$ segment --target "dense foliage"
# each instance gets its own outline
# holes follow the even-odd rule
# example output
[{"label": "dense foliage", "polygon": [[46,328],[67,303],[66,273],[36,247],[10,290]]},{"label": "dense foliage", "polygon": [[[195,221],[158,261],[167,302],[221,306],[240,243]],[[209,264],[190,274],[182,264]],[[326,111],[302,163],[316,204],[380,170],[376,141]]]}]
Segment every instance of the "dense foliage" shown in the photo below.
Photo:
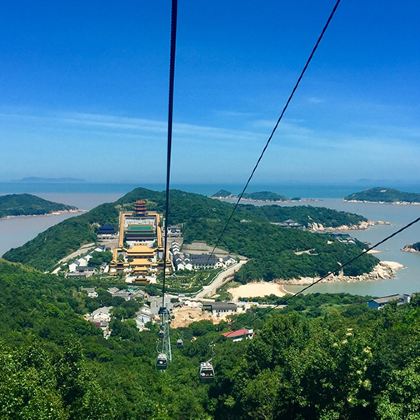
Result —
[{"label": "dense foliage", "polygon": [[52,212],[59,211],[73,210],[76,209],[75,207],[46,200],[31,194],[12,194],[0,196],[0,218],[8,216],[35,215],[39,215],[48,214]]},{"label": "dense foliage", "polygon": [[[135,302],[119,302],[103,291],[97,301],[80,292],[77,281],[46,275],[15,264],[0,262],[0,358],[2,365],[0,376],[0,418],[5,419],[207,419],[211,418],[238,419],[302,419],[306,418],[341,419],[369,418],[376,419],[418,419],[420,387],[420,365],[419,300],[415,298],[410,305],[390,306],[382,310],[369,310],[361,297],[326,295],[303,296],[286,310],[275,311],[261,310],[240,315],[230,322],[215,326],[207,321],[192,324],[189,328],[171,331],[173,340],[183,337],[184,349],[174,349],[174,358],[165,374],[155,370],[157,326],[151,326],[151,331],[138,333],[132,320],[127,319],[138,306]],[[109,340],[105,340],[97,329],[82,318],[90,305],[109,304],[119,305],[112,323],[113,332]],[[222,339],[221,332],[243,327],[254,328],[256,335],[253,340],[235,343]],[[216,374],[214,383],[207,385],[198,383],[198,365],[200,361],[209,359],[212,355]]]},{"label": "dense foliage", "polygon": [[351,194],[344,199],[347,200],[364,201],[375,202],[399,202],[420,203],[420,194],[418,193],[402,192],[398,190],[390,188],[377,187],[370,189],[364,191]]},{"label": "dense foliage", "polygon": [[[328,236],[315,234],[307,231],[286,229],[276,226],[271,223],[296,215],[297,220],[307,223],[311,220],[330,226],[355,223],[364,218],[360,216],[328,209],[302,206],[284,208],[277,206],[258,207],[244,204],[235,213],[220,245],[230,251],[251,258],[241,271],[239,277],[242,282],[257,279],[290,278],[298,276],[318,276],[339,268],[338,262],[342,263],[360,252],[363,246],[360,242],[355,245],[343,244]],[[138,188],[127,194],[114,203],[104,204],[83,215],[70,219],[50,228],[20,248],[10,250],[3,256],[8,260],[29,264],[42,270],[50,270],[65,256],[78,249],[81,245],[95,241],[97,225],[105,223],[118,224],[118,211],[123,208],[131,208],[136,199],[147,199],[149,208],[163,211],[165,197],[164,193]],[[171,223],[183,224],[184,241],[202,240],[210,244],[215,244],[224,224],[232,210],[232,205],[200,195],[174,190],[171,193]],[[346,267],[345,274],[356,275],[370,271],[378,261],[373,255],[366,255],[350,266]],[[294,251],[313,249],[313,255],[296,255]]]}]

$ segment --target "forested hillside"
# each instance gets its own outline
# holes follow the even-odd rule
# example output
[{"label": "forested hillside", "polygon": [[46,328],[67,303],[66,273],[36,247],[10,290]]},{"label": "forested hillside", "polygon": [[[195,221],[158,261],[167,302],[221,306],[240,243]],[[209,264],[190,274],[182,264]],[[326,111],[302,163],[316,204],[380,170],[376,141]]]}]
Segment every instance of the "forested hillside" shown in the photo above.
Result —
[{"label": "forested hillside", "polygon": [[75,210],[75,207],[46,200],[31,194],[10,194],[6,195],[0,196],[0,218],[8,216],[37,215],[42,215],[57,211]]},{"label": "forested hillside", "polygon": [[[0,358],[2,365],[0,372],[0,418],[5,419],[170,419],[265,419],[359,418],[382,419],[418,419],[420,372],[419,300],[415,297],[410,305],[390,306],[380,311],[368,309],[364,298],[345,295],[314,295],[297,299],[285,310],[251,312],[237,317],[230,324],[224,323],[216,326],[204,321],[181,330],[171,330],[172,338],[184,337],[184,349],[174,349],[174,359],[165,373],[155,370],[157,327],[152,326],[151,331],[139,333],[131,320],[113,320],[110,340],[105,340],[97,329],[81,318],[94,302],[81,293],[77,281],[43,274],[22,266],[0,261]],[[236,343],[226,341],[220,333],[241,327],[254,328],[256,334],[253,340]],[[211,358],[212,353],[216,376],[213,384],[201,384],[198,379],[198,362]],[[100,290],[99,299],[110,299],[106,292]]]},{"label": "forested hillside", "polygon": [[[364,244],[343,244],[326,235],[320,235],[305,231],[279,228],[271,223],[286,219],[295,214],[297,221],[317,221],[327,226],[335,226],[343,224],[352,224],[365,219],[360,216],[327,209],[300,206],[284,209],[278,206],[258,207],[248,205],[239,207],[228,228],[220,245],[231,252],[246,256],[252,260],[240,271],[240,280],[245,281],[262,278],[268,280],[278,277],[289,278],[300,276],[310,276],[323,275],[329,271],[338,269],[337,262],[343,262],[360,252]],[[118,211],[123,208],[131,208],[136,199],[147,199],[149,209],[163,211],[165,198],[164,193],[138,188],[115,202],[101,205],[87,213],[67,220],[50,228],[19,248],[11,250],[4,255],[7,260],[29,264],[41,270],[50,270],[63,257],[76,250],[83,244],[94,241],[96,237],[95,231],[98,224],[109,223],[118,224]],[[200,195],[175,190],[171,192],[171,223],[182,223],[185,241],[201,240],[211,244],[215,243],[232,209],[232,205]],[[356,275],[368,272],[375,266],[378,260],[373,255],[366,255],[345,269],[345,274]],[[315,255],[296,255],[295,250],[314,249]]]}]

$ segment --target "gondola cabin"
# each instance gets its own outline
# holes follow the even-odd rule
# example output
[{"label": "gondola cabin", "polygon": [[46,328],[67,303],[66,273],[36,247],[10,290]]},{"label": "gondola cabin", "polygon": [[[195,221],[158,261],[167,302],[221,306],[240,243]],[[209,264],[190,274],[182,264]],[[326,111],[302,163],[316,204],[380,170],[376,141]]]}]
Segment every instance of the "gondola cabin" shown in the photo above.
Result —
[{"label": "gondola cabin", "polygon": [[168,364],[167,355],[163,353],[159,353],[157,358],[156,365],[157,369],[160,370],[164,370],[167,368]]},{"label": "gondola cabin", "polygon": [[176,343],[176,344],[178,348],[182,348],[184,344],[183,345],[183,340],[180,338],[179,338]]},{"label": "gondola cabin", "polygon": [[201,362],[200,365],[199,374],[199,378],[201,382],[210,382],[214,380],[214,370],[213,365],[209,362]]}]

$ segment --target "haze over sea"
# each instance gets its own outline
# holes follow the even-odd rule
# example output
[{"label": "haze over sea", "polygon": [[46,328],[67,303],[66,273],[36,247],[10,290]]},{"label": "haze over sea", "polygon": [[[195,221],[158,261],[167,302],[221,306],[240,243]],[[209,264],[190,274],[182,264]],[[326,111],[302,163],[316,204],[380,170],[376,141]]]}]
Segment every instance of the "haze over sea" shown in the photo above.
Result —
[{"label": "haze over sea", "polygon": [[[361,240],[370,243],[375,243],[420,215],[420,205],[401,205],[366,203],[348,203],[343,201],[343,196],[371,186],[358,184],[350,185],[306,185],[297,183],[285,185],[253,185],[248,191],[257,191],[266,190],[280,193],[289,197],[297,197],[318,199],[307,204],[357,213],[366,217],[370,220],[386,220],[392,225],[379,225],[364,231],[352,231],[352,235]],[[420,254],[400,252],[404,245],[420,241],[420,225],[416,225],[379,248],[381,253],[376,255],[383,260],[401,262],[406,268],[400,270],[394,279],[370,282],[325,284],[316,286],[311,290],[314,292],[347,292],[356,294],[385,295],[395,293],[409,293],[420,290]],[[139,185],[156,190],[164,190],[163,184],[135,184],[53,183],[0,183],[0,194],[21,193],[25,192],[35,194],[50,200],[74,205],[87,211],[99,204],[115,200]],[[61,215],[20,217],[0,220],[0,256],[9,249],[21,245],[49,227],[73,215]],[[211,195],[221,188],[237,193],[241,190],[241,185],[183,184],[173,184],[173,188],[207,195]],[[420,185],[397,185],[403,191],[420,192]],[[289,291],[294,291],[298,288],[289,286]]]}]

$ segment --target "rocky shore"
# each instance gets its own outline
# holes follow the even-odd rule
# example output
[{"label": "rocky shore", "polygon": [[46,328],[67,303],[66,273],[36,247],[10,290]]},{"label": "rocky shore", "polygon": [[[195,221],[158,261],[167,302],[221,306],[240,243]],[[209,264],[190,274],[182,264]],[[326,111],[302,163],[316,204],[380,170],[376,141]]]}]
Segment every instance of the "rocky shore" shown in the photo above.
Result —
[{"label": "rocky shore", "polygon": [[[388,261],[380,261],[371,272],[356,276],[346,276],[342,274],[336,275],[332,275],[321,281],[320,283],[344,282],[349,283],[380,280],[389,279],[393,278],[398,270],[399,270],[405,267],[398,262]],[[279,279],[275,280],[276,283],[284,286],[291,285],[301,285],[299,286],[309,285],[319,279],[319,277],[300,277],[302,278],[288,279],[289,280]]]},{"label": "rocky shore", "polygon": [[311,232],[343,232],[355,230],[365,230],[373,226],[380,225],[388,225],[391,223],[384,221],[371,221],[363,221],[357,224],[351,225],[343,225],[336,227],[326,227],[320,223],[313,223],[307,227]]},{"label": "rocky shore", "polygon": [[398,205],[402,206],[415,205],[420,205],[420,202],[414,201],[415,202],[403,201],[378,201],[360,200],[344,200],[345,202],[354,203],[374,204],[379,204]]},{"label": "rocky shore", "polygon": [[402,248],[402,251],[410,253],[420,253],[420,248],[417,248],[417,246],[420,246],[420,243],[416,243],[418,244],[411,245],[407,245]]}]

